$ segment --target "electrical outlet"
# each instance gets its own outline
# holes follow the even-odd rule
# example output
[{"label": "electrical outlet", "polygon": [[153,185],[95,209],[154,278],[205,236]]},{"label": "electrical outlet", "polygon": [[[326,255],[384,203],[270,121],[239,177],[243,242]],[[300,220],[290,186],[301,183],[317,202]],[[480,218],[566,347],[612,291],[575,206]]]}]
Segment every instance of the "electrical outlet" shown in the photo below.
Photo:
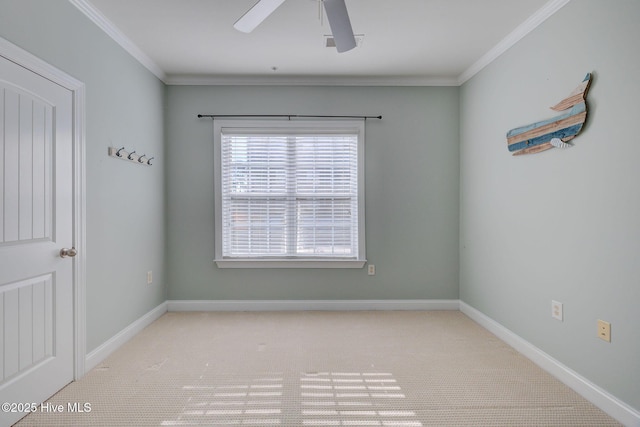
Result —
[{"label": "electrical outlet", "polygon": [[611,342],[611,327],[610,323],[602,320],[597,319],[599,320],[597,321],[598,327],[598,337],[603,340],[609,342]]},{"label": "electrical outlet", "polygon": [[371,264],[369,265],[368,266],[368,275],[372,276],[375,275],[376,271],[375,270],[375,265]]},{"label": "electrical outlet", "polygon": [[152,271],[148,271],[147,274],[147,284],[152,284],[153,280]]},{"label": "electrical outlet", "polygon": [[552,300],[552,312],[551,314],[553,318],[559,320],[559,321],[563,321],[563,304],[557,301]]}]

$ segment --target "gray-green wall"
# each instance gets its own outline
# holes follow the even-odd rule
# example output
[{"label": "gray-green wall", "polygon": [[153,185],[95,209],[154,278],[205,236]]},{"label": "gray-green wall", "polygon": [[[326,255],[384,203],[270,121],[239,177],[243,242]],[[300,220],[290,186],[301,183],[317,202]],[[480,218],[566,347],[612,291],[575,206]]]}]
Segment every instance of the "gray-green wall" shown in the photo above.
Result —
[{"label": "gray-green wall", "polygon": [[[87,260],[86,281],[87,351],[90,352],[137,319],[166,300],[164,265],[165,235],[165,200],[164,121],[165,85],[133,58],[66,0],[0,0],[0,36],[86,84],[86,254]],[[108,146],[121,146],[157,157],[154,167],[144,167],[107,157]],[[151,286],[146,285],[147,270],[152,270],[154,282]]]},{"label": "gray-green wall", "polygon": [[[411,87],[233,87],[170,86],[168,90],[168,181],[169,299],[222,299],[274,300],[293,299],[458,299],[458,222],[459,154],[458,139],[459,89],[451,87],[435,88]],[[368,276],[366,270],[296,269],[218,269],[214,263],[213,150],[212,119],[197,119],[197,113],[236,114],[350,114],[383,115],[383,121],[369,120],[366,125],[365,171],[366,175],[366,249],[369,262],[376,265],[376,276]]]},{"label": "gray-green wall", "polygon": [[[461,210],[460,233],[460,298],[631,406],[640,409],[640,207],[640,143],[637,126],[640,115],[640,50],[640,3],[636,0],[573,0],[462,87],[461,96]],[[549,107],[567,95],[591,71],[595,77],[588,96],[589,114],[587,126],[575,140],[575,147],[564,151],[556,149],[535,155],[513,157],[507,152],[505,134],[509,129],[554,116]],[[612,322],[612,343],[607,343],[596,338],[596,319]],[[551,299],[564,303],[564,322],[551,319]]]},{"label": "gray-green wall", "polygon": [[[638,51],[640,7],[638,0],[574,0],[460,88],[354,87],[202,87],[172,86],[168,88],[65,0],[0,0],[0,36],[86,83],[87,207],[87,351],[94,349],[167,299],[461,299],[632,406],[640,409],[640,309],[639,215],[640,211],[640,147],[635,126],[638,116],[640,57]],[[240,114],[263,113],[337,114],[384,114],[384,120],[367,122],[366,167],[367,258],[377,266],[377,276],[369,277],[364,270],[220,270],[214,265],[212,121],[196,119],[196,113]],[[589,122],[572,149],[512,158],[506,150],[505,133],[511,128],[552,116],[547,107],[565,96],[590,71],[594,73]],[[106,157],[108,146],[122,146],[156,156],[156,164],[149,169]],[[598,317],[612,322],[612,342],[608,344],[594,337]],[[564,302],[565,322],[550,319],[550,299]],[[154,271],[154,285],[146,286],[146,271]]]}]

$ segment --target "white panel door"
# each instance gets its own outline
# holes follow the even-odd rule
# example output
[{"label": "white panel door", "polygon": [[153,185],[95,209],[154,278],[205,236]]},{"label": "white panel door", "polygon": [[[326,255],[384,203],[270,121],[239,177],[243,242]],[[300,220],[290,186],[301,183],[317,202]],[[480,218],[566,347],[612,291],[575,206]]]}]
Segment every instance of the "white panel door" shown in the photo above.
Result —
[{"label": "white panel door", "polygon": [[60,249],[73,247],[72,116],[72,92],[0,56],[0,403],[16,403],[14,407],[3,406],[0,416],[0,425],[9,425],[26,415],[25,403],[39,404],[73,380],[73,258],[61,258]]}]

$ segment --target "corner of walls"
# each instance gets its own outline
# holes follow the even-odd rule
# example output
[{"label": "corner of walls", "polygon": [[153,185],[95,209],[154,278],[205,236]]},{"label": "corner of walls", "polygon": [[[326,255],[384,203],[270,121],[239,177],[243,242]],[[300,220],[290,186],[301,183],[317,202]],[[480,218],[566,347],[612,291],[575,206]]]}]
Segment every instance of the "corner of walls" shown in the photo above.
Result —
[{"label": "corner of walls", "polygon": [[96,367],[111,354],[139,333],[145,328],[161,317],[167,310],[168,302],[164,302],[145,314],[138,319],[128,325],[116,334],[104,342],[86,355],[85,362],[85,373]]}]

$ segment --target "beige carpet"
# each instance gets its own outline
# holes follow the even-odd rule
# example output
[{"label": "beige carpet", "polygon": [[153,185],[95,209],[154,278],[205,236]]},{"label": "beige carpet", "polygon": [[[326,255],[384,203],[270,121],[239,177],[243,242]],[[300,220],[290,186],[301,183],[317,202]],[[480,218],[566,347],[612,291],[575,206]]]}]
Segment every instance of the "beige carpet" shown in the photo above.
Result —
[{"label": "beige carpet", "polygon": [[[618,423],[461,313],[453,312],[289,312],[267,313],[167,313],[77,382],[71,384],[49,400],[51,405],[64,405],[65,411],[54,414],[34,413],[23,419],[18,426],[180,426],[184,425],[319,426],[612,426]],[[69,403],[90,404],[90,412],[70,413],[67,409]]]}]

